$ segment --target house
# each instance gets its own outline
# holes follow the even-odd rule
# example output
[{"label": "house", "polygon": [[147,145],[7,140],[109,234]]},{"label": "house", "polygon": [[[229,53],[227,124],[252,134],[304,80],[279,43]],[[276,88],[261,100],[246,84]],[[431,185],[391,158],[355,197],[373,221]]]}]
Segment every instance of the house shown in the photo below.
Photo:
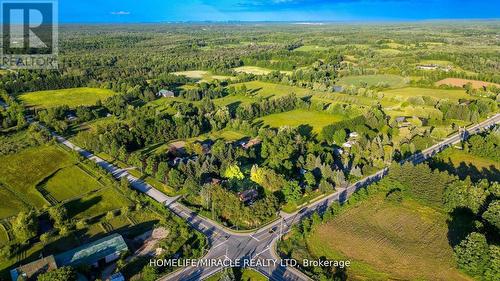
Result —
[{"label": "house", "polygon": [[257,138],[253,138],[255,139],[252,139],[247,142],[242,142],[241,146],[245,149],[248,149],[261,143],[261,140]]},{"label": "house", "polygon": [[94,266],[104,265],[113,262],[120,258],[120,255],[128,251],[128,247],[120,234],[114,234],[96,241],[89,243],[63,253],[49,256],[11,270],[10,274],[13,281],[17,281],[20,277],[27,280],[36,280],[38,275],[59,268],[57,267],[69,266],[76,267],[81,265]]},{"label": "house", "polygon": [[349,134],[349,138],[358,138],[359,136],[360,135],[356,132],[352,132]]},{"label": "house", "polygon": [[171,98],[175,97],[175,93],[171,91],[164,89],[161,90],[156,94],[158,97]]},{"label": "house", "polygon": [[35,261],[11,270],[10,274],[13,281],[22,280],[36,280],[38,275],[42,274],[46,272],[54,270],[58,268],[54,257],[55,256],[51,255],[44,258]]},{"label": "house", "polygon": [[350,148],[357,142],[353,141],[349,141],[347,142],[346,142],[341,146],[345,148]]},{"label": "house", "polygon": [[245,203],[252,203],[258,196],[259,195],[257,191],[253,189],[250,189],[239,193],[240,202],[241,201]]},{"label": "house", "polygon": [[179,156],[187,154],[186,153],[186,142],[182,141],[178,141],[169,144],[168,152],[173,155]]},{"label": "house", "polygon": [[430,65],[419,65],[418,64],[417,69],[424,70],[434,70],[438,69],[438,65],[432,64],[428,64]]}]

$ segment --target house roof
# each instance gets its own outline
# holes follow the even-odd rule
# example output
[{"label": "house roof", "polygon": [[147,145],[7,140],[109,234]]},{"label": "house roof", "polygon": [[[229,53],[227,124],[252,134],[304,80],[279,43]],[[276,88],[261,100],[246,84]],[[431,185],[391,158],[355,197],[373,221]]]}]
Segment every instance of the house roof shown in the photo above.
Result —
[{"label": "house roof", "polygon": [[91,264],[95,263],[104,258],[112,254],[127,251],[128,248],[123,238],[120,234],[114,234],[104,238],[68,251],[58,255],[54,258],[59,266],[65,266],[69,265],[73,266],[83,264]]},{"label": "house roof", "polygon": [[174,92],[173,92],[169,90],[163,89],[159,91],[158,94],[161,95],[174,95]]},{"label": "house roof", "polygon": [[53,270],[57,269],[57,265],[53,255],[51,255],[46,257],[27,264],[11,270],[10,274],[13,281],[17,281],[19,276],[25,275],[28,278],[36,277],[40,274]]}]

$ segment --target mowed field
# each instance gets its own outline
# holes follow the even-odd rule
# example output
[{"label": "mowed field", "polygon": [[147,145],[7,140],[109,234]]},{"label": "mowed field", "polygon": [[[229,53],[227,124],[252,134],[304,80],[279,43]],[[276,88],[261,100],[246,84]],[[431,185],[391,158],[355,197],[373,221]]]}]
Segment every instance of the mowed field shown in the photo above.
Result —
[{"label": "mowed field", "polygon": [[200,80],[200,82],[204,82],[202,81],[209,82],[215,80],[229,80],[233,78],[230,76],[213,75],[212,73],[208,71],[198,70],[193,70],[191,71],[174,72],[173,74],[180,76],[185,76],[188,78],[194,79],[196,80]]},{"label": "mowed field", "polygon": [[298,96],[301,97],[313,94],[315,92],[309,89],[291,86],[279,84],[257,81],[252,81],[250,82],[242,83],[238,84],[234,84],[234,87],[239,88],[244,84],[247,88],[249,92],[256,96],[265,98],[274,97],[278,97],[288,95],[294,93]]},{"label": "mowed field", "polygon": [[73,108],[82,105],[93,105],[99,100],[104,100],[116,93],[107,89],[82,87],[84,88],[77,88],[54,90],[32,92],[23,94],[19,97],[28,107],[46,108],[55,107],[57,106],[66,105]]},{"label": "mowed field", "polygon": [[448,242],[447,215],[413,201],[405,200],[400,204],[385,201],[383,194],[349,208],[332,221],[319,227],[307,240],[309,251],[316,257],[325,257],[331,259],[350,259],[352,264],[347,273],[349,280],[473,280],[458,271],[455,267],[452,249]]},{"label": "mowed field", "polygon": [[298,87],[284,85],[265,82],[257,81],[252,81],[250,82],[233,84],[232,86],[238,89],[243,85],[247,87],[249,94],[247,95],[231,95],[221,98],[212,100],[217,106],[225,106],[233,104],[243,104],[247,103],[256,102],[260,98],[276,98],[288,95],[293,93],[297,95],[298,97],[302,97],[315,94],[312,90],[307,89]]},{"label": "mowed field", "polygon": [[314,133],[318,133],[321,132],[322,128],[328,125],[336,123],[343,120],[345,118],[343,116],[321,112],[298,109],[299,110],[295,110],[281,113],[273,114],[257,119],[256,122],[262,121],[266,125],[271,127],[278,128],[282,126],[286,126],[297,127],[301,125],[311,126]]},{"label": "mowed field", "polygon": [[[235,71],[241,73],[245,73],[257,75],[264,75],[268,74],[274,70],[266,68],[254,66],[243,66],[241,67],[234,68]],[[287,74],[292,72],[289,71],[281,71],[279,72]]]},{"label": "mowed field", "polygon": [[465,151],[453,148],[449,148],[436,156],[446,162],[450,161],[457,169],[463,162],[467,165],[471,165],[475,167],[480,170],[485,169],[489,169],[493,167],[498,170],[500,170],[500,163],[497,163],[496,161],[477,156],[470,153],[465,152]]},{"label": "mowed field", "polygon": [[463,99],[468,99],[473,98],[464,91],[466,90],[456,90],[436,89],[422,88],[408,87],[406,88],[397,89],[385,91],[383,93],[385,98],[407,99],[411,97],[422,96],[427,96],[442,99],[456,100]]},{"label": "mowed field", "polygon": [[54,198],[59,202],[65,201],[99,189],[103,187],[97,180],[88,174],[77,165],[73,165],[62,169],[57,172],[47,180],[43,187]]},{"label": "mowed field", "polygon": [[72,218],[82,219],[83,218],[89,218],[106,213],[106,212],[119,209],[125,206],[133,205],[126,197],[125,197],[112,187],[109,187],[94,193],[91,193],[83,197],[69,202],[64,205],[68,211],[68,215]]},{"label": "mowed field", "polygon": [[489,86],[493,86],[500,87],[500,84],[493,83],[476,80],[463,79],[457,78],[447,78],[436,82],[437,87],[438,86],[443,85],[447,85],[459,87],[462,87],[468,83],[471,83],[473,88],[480,88]]},{"label": "mowed field", "polygon": [[[0,219],[10,217],[15,215],[21,211],[25,210],[28,206],[24,204],[22,200],[4,186],[0,185],[0,198],[2,199],[2,203],[0,205]],[[1,233],[1,227],[0,230]]]},{"label": "mowed field", "polygon": [[385,83],[389,85],[389,87],[393,88],[404,87],[406,83],[405,82],[405,78],[401,76],[397,75],[383,74],[373,75],[349,76],[339,79],[338,84],[345,86],[353,85],[359,87],[365,84],[369,87],[371,86],[375,86],[381,83]]},{"label": "mowed field", "polygon": [[6,186],[19,197],[23,199],[27,203],[36,208],[41,208],[47,204],[43,197],[36,189],[37,184],[61,168],[72,165],[74,161],[70,155],[55,146],[43,146],[41,147],[30,148],[15,154],[1,157],[0,158],[0,163],[2,163],[2,169],[0,169],[0,183]]}]

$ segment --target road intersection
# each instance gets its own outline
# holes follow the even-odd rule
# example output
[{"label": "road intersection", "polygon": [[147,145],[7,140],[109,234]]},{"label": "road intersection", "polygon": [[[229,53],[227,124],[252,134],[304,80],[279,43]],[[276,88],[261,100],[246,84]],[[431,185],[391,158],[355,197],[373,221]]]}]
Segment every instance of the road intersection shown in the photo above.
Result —
[{"label": "road intersection", "polygon": [[[211,247],[202,259],[240,261],[247,264],[271,280],[311,280],[307,276],[295,268],[282,263],[275,250],[276,242],[286,233],[290,231],[292,226],[314,212],[322,212],[335,202],[344,202],[357,190],[380,180],[388,173],[388,168],[383,169],[374,174],[359,181],[346,188],[339,189],[334,193],[320,199],[292,214],[281,213],[278,220],[259,229],[251,232],[236,232],[224,227],[209,219],[202,217],[176,201],[178,197],[169,197],[143,181],[133,176],[125,169],[121,169],[83,149],[75,145],[61,136],[54,135],[58,142],[75,151],[84,157],[96,163],[110,173],[118,180],[125,176],[133,188],[148,195],[155,200],[165,205],[169,210],[189,223],[193,228],[206,236]],[[485,121],[464,130],[423,151],[416,154],[406,160],[416,164],[420,163],[449,147],[473,135],[500,123],[500,113]],[[174,280],[186,281],[191,280],[202,280],[222,270],[224,267],[216,266],[201,267],[191,266],[176,271],[159,279],[163,281]],[[269,261],[278,261],[270,264]]]}]

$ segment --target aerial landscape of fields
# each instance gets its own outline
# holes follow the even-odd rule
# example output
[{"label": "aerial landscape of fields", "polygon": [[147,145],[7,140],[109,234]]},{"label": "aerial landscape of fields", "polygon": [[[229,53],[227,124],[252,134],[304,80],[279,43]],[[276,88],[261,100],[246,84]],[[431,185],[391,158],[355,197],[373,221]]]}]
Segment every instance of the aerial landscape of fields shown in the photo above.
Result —
[{"label": "aerial landscape of fields", "polygon": [[[145,1],[142,8],[128,0],[120,4],[100,3],[91,12],[83,1],[60,4],[60,23],[57,27],[57,68],[29,68],[18,60],[14,68],[4,56],[0,80],[0,280],[72,281],[77,280],[212,280],[278,281],[317,280],[500,280],[500,25],[497,5],[488,1],[466,2],[453,20],[441,10],[453,4],[433,0],[437,16],[425,17],[427,9],[415,1],[346,1],[331,3],[327,1],[222,1],[226,6],[208,1],[172,1],[172,7]],[[358,20],[335,21],[327,11],[349,7],[349,14],[364,15]],[[49,46],[22,48],[4,55],[46,56]],[[409,17],[392,19],[391,9]],[[172,8],[171,18],[157,17]],[[419,8],[411,12],[407,2]]]}]

